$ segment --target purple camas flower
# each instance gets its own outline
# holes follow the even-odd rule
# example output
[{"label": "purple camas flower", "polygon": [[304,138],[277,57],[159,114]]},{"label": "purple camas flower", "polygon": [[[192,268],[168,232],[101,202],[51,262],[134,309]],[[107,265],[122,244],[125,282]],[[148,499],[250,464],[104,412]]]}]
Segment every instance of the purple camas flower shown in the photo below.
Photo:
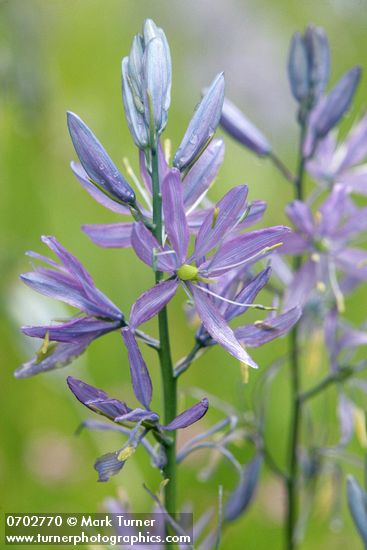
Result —
[{"label": "purple camas flower", "polygon": [[359,194],[367,195],[367,163],[359,164],[367,158],[367,115],[364,115],[357,125],[350,131],[346,139],[341,144],[337,144],[336,136],[332,134],[328,134],[324,139],[320,141],[312,158],[307,164],[307,169],[311,176],[321,184],[326,185],[337,183],[347,186],[353,192]]},{"label": "purple camas flower", "polygon": [[336,185],[314,216],[307,204],[301,201],[295,201],[287,207],[287,214],[295,226],[297,232],[289,234],[285,238],[281,253],[288,254],[307,254],[308,258],[296,274],[292,283],[287,290],[285,302],[288,307],[298,304],[304,304],[312,291],[317,287],[322,291],[331,288],[340,311],[344,308],[344,299],[337,280],[337,272],[339,271],[358,280],[365,280],[367,276],[367,252],[363,249],[350,246],[350,242],[367,227],[366,209],[356,207],[349,198],[346,187],[341,185]]},{"label": "purple camas flower", "polygon": [[36,267],[34,271],[21,275],[22,281],[34,290],[42,294],[64,302],[78,309],[84,316],[73,318],[69,321],[45,326],[35,326],[23,327],[22,332],[29,336],[46,339],[35,360],[23,365],[16,372],[16,377],[26,377],[48,370],[69,364],[74,358],[80,355],[93,340],[109,332],[116,330],[125,324],[123,313],[101,291],[96,288],[90,275],[76,258],[60,245],[54,237],[42,237],[42,241],[57,255],[60,263],[33,252],[28,252],[29,257],[43,261],[49,267]]},{"label": "purple camas flower", "polygon": [[105,392],[86,383],[69,376],[67,382],[70,389],[78,400],[89,409],[111,420],[115,423],[130,428],[135,425],[137,430],[142,429],[140,436],[136,437],[137,432],[132,431],[133,439],[130,437],[127,445],[113,453],[109,453],[98,459],[95,466],[99,474],[99,481],[107,481],[111,475],[115,475],[122,469],[127,458],[129,458],[143,438],[152,430],[159,435],[173,430],[186,428],[198,421],[205,415],[208,409],[208,400],[205,398],[180,414],[167,425],[159,424],[159,415],[148,408],[144,409],[138,408],[132,409],[123,402],[117,399],[109,397]]},{"label": "purple camas flower", "polygon": [[[182,189],[178,171],[172,170],[162,183],[162,191],[163,209],[165,217],[165,230],[171,246],[161,247],[153,236],[142,223],[135,223],[131,243],[141,260],[159,270],[171,274],[174,278],[162,284],[170,284],[174,281],[176,288],[183,285],[194,299],[196,310],[210,336],[242,362],[257,367],[237,339],[213,301],[213,296],[221,298],[207,288],[213,278],[217,278],[234,269],[251,265],[259,259],[265,257],[275,247],[280,245],[284,237],[289,231],[288,227],[278,226],[233,237],[233,232],[241,223],[246,211],[247,186],[239,186],[228,192],[206,216],[197,234],[193,253],[189,256],[188,251],[190,235],[185,214]],[[206,260],[206,255],[216,248],[215,253]]]}]

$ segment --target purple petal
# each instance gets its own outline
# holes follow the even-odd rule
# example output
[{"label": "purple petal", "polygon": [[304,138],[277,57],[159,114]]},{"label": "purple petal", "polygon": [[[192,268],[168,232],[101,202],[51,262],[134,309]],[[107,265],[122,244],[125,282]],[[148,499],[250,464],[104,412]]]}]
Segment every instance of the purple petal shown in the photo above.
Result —
[{"label": "purple petal", "polygon": [[101,144],[82,120],[75,113],[67,112],[67,122],[71,138],[80,161],[84,169],[92,181],[97,183],[101,187],[108,193],[124,203],[131,204],[135,204],[135,194],[121,174]]},{"label": "purple petal", "polygon": [[339,445],[344,446],[348,444],[352,437],[354,432],[354,406],[352,402],[343,393],[339,395],[338,408],[338,414],[340,429],[340,438]]},{"label": "purple petal", "polygon": [[197,312],[204,326],[212,338],[232,355],[242,362],[254,368],[258,368],[256,364],[243,348],[235,336],[234,333],[207,295],[194,285],[188,285],[193,295]]},{"label": "purple petal", "polygon": [[169,431],[185,428],[190,426],[201,419],[206,413],[208,409],[209,405],[207,397],[202,399],[202,400],[183,412],[179,415],[167,425],[162,427],[164,430]]},{"label": "purple petal", "polygon": [[313,216],[311,211],[308,205],[304,202],[296,200],[289,204],[286,208],[286,212],[289,218],[298,230],[308,236],[313,235],[315,228]]},{"label": "purple petal", "polygon": [[159,419],[159,415],[154,412],[139,408],[136,408],[123,415],[115,417],[114,422],[139,422],[144,421],[157,422]]},{"label": "purple petal", "polygon": [[225,148],[223,139],[213,139],[193,166],[183,180],[183,196],[186,209],[187,208],[194,204],[207,190],[213,182],[222,164],[224,157],[224,152]]},{"label": "purple petal", "polygon": [[223,108],[220,122],[223,129],[229,133],[234,139],[255,153],[261,156],[264,156],[269,154],[271,150],[271,146],[266,138],[245,116],[234,104],[227,99],[224,99]]},{"label": "purple petal", "polygon": [[166,231],[171,244],[177,255],[178,265],[183,264],[186,257],[189,240],[189,231],[184,208],[182,187],[179,170],[173,168],[162,182],[162,202],[165,226]]},{"label": "purple petal", "polygon": [[335,262],[338,267],[345,273],[354,277],[360,280],[365,280],[367,277],[367,251],[362,249],[356,248],[349,248],[345,250],[340,252],[335,258]]},{"label": "purple petal", "polygon": [[307,260],[303,265],[294,275],[293,280],[286,290],[284,300],[283,306],[286,311],[296,306],[304,306],[310,294],[315,288],[317,280],[317,266],[315,262],[311,260]]},{"label": "purple petal", "polygon": [[95,412],[113,420],[117,417],[128,413],[130,410],[124,402],[109,397],[108,394],[103,391],[76,378],[69,376],[67,379],[67,383],[70,389],[75,396],[81,403],[94,412]]},{"label": "purple petal", "polygon": [[[256,275],[256,277],[251,281],[234,297],[234,301],[238,303],[242,303],[247,304],[252,303],[255,298],[260,291],[267,283],[269,279],[271,273],[271,269],[272,268],[268,267]],[[248,308],[247,306],[240,306],[232,304],[228,304],[228,306],[225,312],[225,319],[229,321],[242,314],[246,312]]]},{"label": "purple petal", "polygon": [[82,226],[82,229],[96,245],[106,248],[127,248],[131,246],[131,236],[133,223],[129,222],[120,222],[122,223],[102,224],[86,224]]},{"label": "purple petal", "polygon": [[244,345],[250,347],[258,347],[271,341],[289,332],[289,331],[301,317],[302,311],[298,306],[276,317],[252,324],[242,326],[234,330],[235,335],[239,341],[243,342]]},{"label": "purple petal", "polygon": [[306,239],[301,235],[297,233],[292,232],[284,236],[282,245],[279,250],[279,254],[283,254],[300,255],[306,252],[307,250],[310,251],[314,250],[314,246],[312,241]]},{"label": "purple petal", "polygon": [[55,344],[49,347],[44,359],[40,356],[35,358],[19,367],[14,374],[16,378],[27,378],[35,375],[41,373],[63,367],[68,365],[83,353],[90,343],[90,338],[86,338],[75,343],[65,343]]},{"label": "purple petal", "polygon": [[130,328],[133,330],[159,313],[164,306],[171,300],[177,290],[178,284],[177,280],[175,279],[161,282],[143,293],[132,306],[130,314]]},{"label": "purple petal", "polygon": [[152,384],[148,370],[134,336],[128,327],[124,327],[121,331],[128,353],[131,377],[134,391],[136,397],[142,405],[148,409],[152,398]]},{"label": "purple petal", "polygon": [[241,185],[230,190],[217,204],[214,211],[210,211],[203,222],[196,239],[194,256],[198,260],[206,255],[206,253],[216,247],[233,228],[238,222],[241,216],[245,211],[248,189],[246,185]]},{"label": "purple petal", "polygon": [[121,327],[121,321],[111,322],[85,317],[80,318],[74,319],[65,323],[43,326],[28,326],[22,327],[22,332],[28,336],[32,337],[43,338],[47,335],[50,341],[67,342],[73,343],[79,341],[87,336],[92,340],[117,329]]},{"label": "purple petal", "polygon": [[338,183],[342,184],[346,186],[354,193],[363,195],[367,195],[367,164],[364,164],[352,170],[349,170],[337,179]]},{"label": "purple petal", "polygon": [[262,455],[256,455],[254,459],[245,467],[239,484],[234,492],[230,496],[226,504],[225,511],[225,521],[233,521],[246,511],[253,499],[258,482],[262,461]]},{"label": "purple petal", "polygon": [[130,213],[129,209],[125,206],[116,202],[110,198],[90,181],[87,174],[81,164],[72,161],[70,165],[72,170],[84,189],[91,195],[94,200],[95,200],[103,206],[114,212],[121,214],[128,214]]},{"label": "purple petal", "polygon": [[352,166],[357,164],[363,160],[367,155],[367,115],[364,115],[357,125],[351,130],[343,144],[338,151],[338,171],[341,172]]},{"label": "purple petal", "polygon": [[134,223],[131,242],[135,252],[140,259],[149,266],[153,266],[154,254],[156,259],[156,266],[159,271],[174,272],[177,266],[175,254],[165,253],[167,250],[163,249],[162,247],[155,238],[150,231],[146,228],[142,222]]},{"label": "purple petal", "polygon": [[250,232],[230,240],[224,243],[215,254],[200,267],[200,271],[205,272],[211,277],[217,276],[234,267],[241,265],[250,265],[272,252],[271,248],[283,242],[283,240],[290,231],[290,229],[284,226],[276,226]]},{"label": "purple petal", "polygon": [[335,185],[331,193],[321,206],[319,210],[321,214],[321,220],[319,228],[320,233],[326,235],[332,235],[337,229],[345,211],[347,195],[347,190],[345,186],[339,185]]},{"label": "purple petal", "polygon": [[110,477],[119,473],[125,464],[126,460],[119,460],[119,456],[121,452],[121,448],[120,450],[114,452],[108,453],[98,458],[94,465],[95,470],[98,472],[98,482],[107,482],[110,478]]}]

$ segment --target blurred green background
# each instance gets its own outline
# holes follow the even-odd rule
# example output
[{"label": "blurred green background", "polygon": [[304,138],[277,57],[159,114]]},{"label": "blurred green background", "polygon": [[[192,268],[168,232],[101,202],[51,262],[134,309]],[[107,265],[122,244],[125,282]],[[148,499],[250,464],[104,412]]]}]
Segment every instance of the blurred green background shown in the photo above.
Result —
[{"label": "blurred green background", "polygon": [[[112,334],[94,343],[86,354],[69,368],[20,382],[12,378],[13,369],[33,355],[33,344],[19,334],[18,326],[62,316],[66,311],[53,301],[38,297],[18,283],[18,274],[30,267],[24,252],[30,249],[44,252],[38,236],[51,233],[81,259],[99,286],[127,313],[136,296],[153,283],[150,272],[142,267],[130,251],[98,250],[79,229],[82,223],[114,222],[118,217],[97,204],[82,190],[69,169],[69,161],[75,157],[66,127],[65,112],[72,109],[86,121],[121,167],[123,155],[137,168],[137,155],[123,116],[120,89],[120,61],[145,18],[152,17],[165,31],[171,46],[174,69],[172,104],[167,131],[174,148],[178,145],[201,91],[219,70],[226,71],[227,93],[270,138],[279,154],[293,167],[297,129],[294,120],[295,106],[288,90],[286,75],[287,48],[292,33],[311,22],[326,27],[332,50],[332,81],[356,62],[366,67],[367,0],[199,0],[9,0],[0,2],[0,68],[1,90],[0,135],[0,174],[1,322],[0,331],[2,444],[0,450],[1,511],[96,511],[106,496],[122,491],[130,496],[134,511],[148,511],[151,503],[141,484],[144,479],[153,490],[159,486],[159,475],[151,469],[145,454],[139,451],[119,475],[106,484],[97,483],[93,463],[96,457],[119,446],[112,434],[73,434],[81,420],[93,417],[71,396],[65,385],[66,374],[73,374],[133,403],[126,353],[118,334]],[[290,188],[266,161],[258,160],[226,138],[226,160],[211,195],[214,199],[234,184],[249,183],[251,198],[267,199],[269,206],[264,223],[283,223],[283,205],[292,197]],[[258,496],[249,513],[227,530],[222,548],[256,550],[281,548],[283,503],[282,489],[265,470]],[[248,387],[241,384],[238,363],[219,349],[202,358],[181,381],[184,390],[179,403],[184,406],[189,388],[194,385],[239,407],[247,403],[258,373],[252,373]],[[345,498],[342,494],[342,523],[330,520],[330,483],[323,484],[314,505],[303,548],[313,550],[362,547],[345,508]],[[207,464],[209,456],[196,454],[180,470],[180,501],[194,500],[198,513],[217,501],[217,485],[222,482],[226,496],[233,487],[235,479],[224,463],[206,484],[197,479],[197,472]],[[268,433],[270,445],[278,462],[284,464],[288,410],[288,381],[285,369],[273,387]],[[180,295],[169,309],[174,328],[173,349],[175,360],[186,354],[192,342],[192,330],[187,328],[183,311],[184,295]],[[323,425],[330,444],[338,440],[333,389],[314,405],[314,413]],[[264,367],[287,349],[285,339],[253,352],[256,359]],[[146,352],[155,384],[154,407],[160,408],[159,374],[154,354]],[[313,354],[304,360],[306,386],[321,374],[310,369],[310,359],[318,365],[316,342],[312,343]],[[360,303],[366,303],[366,292],[351,301],[349,312],[360,321],[364,316]],[[359,88],[354,115],[366,107],[366,81]],[[238,457],[245,462],[252,452],[245,445],[239,449]],[[220,416],[212,410],[202,423],[207,426]],[[344,124],[347,128],[353,117],[349,116]],[[355,441],[355,451],[363,452]]]}]

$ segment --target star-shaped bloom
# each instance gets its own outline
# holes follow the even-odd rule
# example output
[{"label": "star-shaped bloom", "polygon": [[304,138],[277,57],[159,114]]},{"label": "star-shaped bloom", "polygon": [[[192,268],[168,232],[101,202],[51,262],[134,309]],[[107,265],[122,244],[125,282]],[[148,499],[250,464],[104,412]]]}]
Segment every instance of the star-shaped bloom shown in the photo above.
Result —
[{"label": "star-shaped bloom", "polygon": [[283,246],[280,252],[287,254],[308,254],[308,258],[296,274],[286,292],[285,302],[287,307],[305,304],[312,291],[316,288],[322,291],[332,288],[338,308],[343,311],[343,295],[337,277],[339,271],[348,277],[357,280],[365,280],[367,276],[367,252],[350,244],[356,236],[367,228],[367,208],[357,208],[348,196],[348,191],[345,186],[337,184],[314,216],[307,204],[301,201],[293,201],[287,208],[287,214],[295,226],[295,232],[290,234],[285,237]]},{"label": "star-shaped bloom", "polygon": [[307,164],[307,170],[315,180],[322,184],[327,185],[338,183],[348,187],[353,192],[359,194],[367,195],[367,150],[367,115],[365,115],[352,129],[343,143],[337,143],[336,134],[330,134],[320,141],[313,157]]},{"label": "star-shaped bloom", "polygon": [[[271,250],[280,245],[285,235],[289,233],[289,227],[278,226],[238,235],[237,229],[246,214],[247,186],[243,185],[233,188],[207,214],[196,236],[193,254],[188,253],[190,234],[184,208],[182,187],[178,170],[172,169],[162,183],[162,199],[167,239],[162,247],[149,230],[140,222],[134,224],[132,239],[133,248],[141,260],[160,271],[168,273],[171,277],[161,285],[174,284],[175,290],[182,284],[194,301],[196,310],[203,324],[211,337],[242,362],[255,367],[255,363],[243,348],[213,300],[219,296],[208,288],[209,284],[234,269],[250,265],[269,254]],[[146,294],[149,301],[149,290]]]}]

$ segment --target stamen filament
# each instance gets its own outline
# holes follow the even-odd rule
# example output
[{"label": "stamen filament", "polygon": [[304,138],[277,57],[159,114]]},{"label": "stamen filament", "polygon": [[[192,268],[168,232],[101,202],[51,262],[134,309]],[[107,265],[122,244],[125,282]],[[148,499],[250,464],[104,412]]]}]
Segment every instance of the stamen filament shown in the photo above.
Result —
[{"label": "stamen filament", "polygon": [[197,288],[208,294],[212,295],[220,300],[230,304],[238,306],[243,307],[258,309],[268,311],[276,311],[277,309],[276,307],[272,306],[266,306],[261,304],[245,303],[236,302],[229,299],[223,297],[209,290],[198,285],[195,285],[196,287]]}]

